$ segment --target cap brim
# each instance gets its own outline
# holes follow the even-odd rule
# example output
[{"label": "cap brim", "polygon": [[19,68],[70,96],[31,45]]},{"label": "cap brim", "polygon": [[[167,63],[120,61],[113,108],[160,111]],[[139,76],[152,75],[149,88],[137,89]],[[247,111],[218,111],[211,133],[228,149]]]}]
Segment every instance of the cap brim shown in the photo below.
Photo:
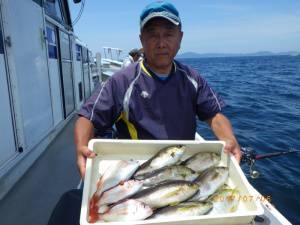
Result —
[{"label": "cap brim", "polygon": [[153,14],[152,15],[148,15],[142,22],[140,26],[141,30],[145,25],[145,24],[151,20],[151,19],[156,18],[162,18],[166,19],[171,22],[175,25],[177,26],[181,23],[165,15]]}]

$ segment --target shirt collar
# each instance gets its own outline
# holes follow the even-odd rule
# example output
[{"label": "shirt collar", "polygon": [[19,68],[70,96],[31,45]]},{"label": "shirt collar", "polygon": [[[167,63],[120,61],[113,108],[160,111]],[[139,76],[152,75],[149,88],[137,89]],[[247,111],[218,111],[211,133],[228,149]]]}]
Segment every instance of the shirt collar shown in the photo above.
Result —
[{"label": "shirt collar", "polygon": [[[141,60],[141,66],[145,73],[148,75],[153,77],[154,76],[152,75],[157,76],[150,68],[147,63],[147,61],[145,58],[142,62]],[[173,59],[171,71],[170,72],[168,76],[169,76],[174,73],[175,73],[177,69],[176,63]]]}]

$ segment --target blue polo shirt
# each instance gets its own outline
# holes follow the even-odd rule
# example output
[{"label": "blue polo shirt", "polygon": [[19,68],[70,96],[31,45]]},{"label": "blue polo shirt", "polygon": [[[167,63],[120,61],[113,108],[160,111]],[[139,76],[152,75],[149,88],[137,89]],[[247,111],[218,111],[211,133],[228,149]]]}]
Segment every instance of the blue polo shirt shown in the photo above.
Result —
[{"label": "blue polo shirt", "polygon": [[195,138],[196,126],[196,117],[203,121],[211,118],[221,111],[224,103],[210,87],[204,79],[199,75],[197,71],[174,60],[172,71],[166,79],[161,79],[147,67],[145,61],[133,64],[117,72],[98,89],[94,91],[92,95],[83,106],[79,112],[79,115],[89,119],[100,133],[103,133],[115,123],[120,138],[125,139],[159,139],[182,140],[192,140]]}]

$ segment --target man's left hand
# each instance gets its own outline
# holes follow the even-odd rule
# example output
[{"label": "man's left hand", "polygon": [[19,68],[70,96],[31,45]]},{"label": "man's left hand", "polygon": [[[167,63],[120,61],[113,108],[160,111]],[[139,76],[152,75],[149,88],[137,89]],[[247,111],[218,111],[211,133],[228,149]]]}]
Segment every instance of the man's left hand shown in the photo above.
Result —
[{"label": "man's left hand", "polygon": [[234,156],[238,163],[240,163],[242,155],[242,153],[239,145],[236,141],[232,140],[224,140],[226,144],[225,145],[224,151],[227,153],[231,153]]}]

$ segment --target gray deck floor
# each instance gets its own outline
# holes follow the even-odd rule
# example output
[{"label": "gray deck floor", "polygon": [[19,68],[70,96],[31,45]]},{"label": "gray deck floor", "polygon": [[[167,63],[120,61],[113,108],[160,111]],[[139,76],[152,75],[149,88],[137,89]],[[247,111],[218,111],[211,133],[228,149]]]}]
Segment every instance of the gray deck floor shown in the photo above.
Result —
[{"label": "gray deck floor", "polygon": [[66,191],[75,188],[78,184],[80,179],[79,174],[77,171],[73,138],[73,129],[75,119],[73,118],[39,158],[18,182],[0,202],[0,225],[46,225],[52,211],[60,196]]}]

